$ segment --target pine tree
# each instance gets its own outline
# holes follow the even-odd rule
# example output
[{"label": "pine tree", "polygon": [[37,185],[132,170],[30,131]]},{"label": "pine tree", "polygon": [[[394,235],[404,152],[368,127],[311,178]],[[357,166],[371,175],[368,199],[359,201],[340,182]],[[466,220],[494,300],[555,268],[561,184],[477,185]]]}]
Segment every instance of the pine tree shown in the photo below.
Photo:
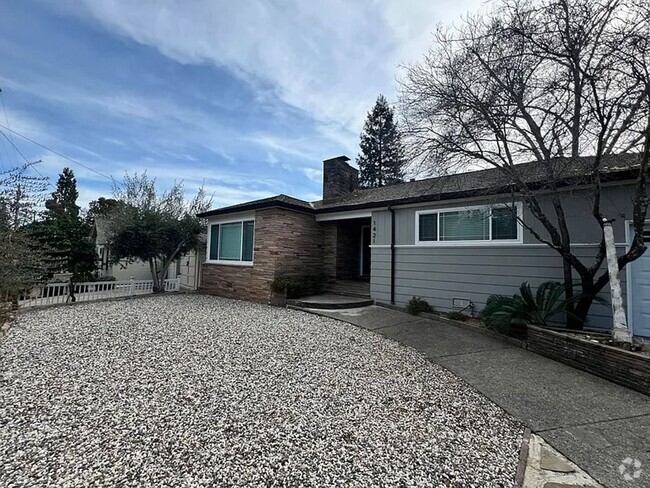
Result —
[{"label": "pine tree", "polygon": [[85,281],[91,279],[93,271],[95,271],[97,257],[94,244],[91,237],[91,228],[85,220],[80,217],[80,208],[77,204],[78,193],[76,179],[73,172],[70,168],[64,168],[58,179],[56,189],[45,203],[46,210],[42,221],[35,226],[37,233],[48,247],[52,249],[51,256],[59,271],[65,271],[73,273],[73,281]]},{"label": "pine tree", "polygon": [[76,203],[78,196],[77,183],[73,171],[69,168],[64,168],[58,179],[56,189],[51,195],[51,199],[47,200],[45,204],[47,209],[52,213],[65,216],[74,219],[79,217],[80,208]]},{"label": "pine tree", "polygon": [[404,152],[400,134],[398,130],[397,124],[394,120],[394,114],[386,99],[383,95],[379,95],[372,111],[368,113],[360,139],[360,146],[361,152],[356,159],[360,172],[360,186],[367,188],[379,187],[401,182],[403,178]]}]

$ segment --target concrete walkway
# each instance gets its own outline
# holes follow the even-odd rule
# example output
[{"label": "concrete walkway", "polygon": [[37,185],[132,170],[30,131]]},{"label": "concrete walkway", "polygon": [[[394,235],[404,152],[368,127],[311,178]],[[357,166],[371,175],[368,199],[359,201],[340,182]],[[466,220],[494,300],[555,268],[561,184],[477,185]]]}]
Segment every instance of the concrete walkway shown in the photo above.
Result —
[{"label": "concrete walkway", "polygon": [[[350,323],[370,330],[414,348],[463,379],[524,424],[605,486],[612,487],[650,487],[650,397],[490,337],[439,321],[420,318],[382,307],[372,306],[357,309],[314,312]],[[638,460],[643,464],[641,476],[628,482],[623,475],[627,472],[633,473],[634,469],[621,464],[626,459]]]}]

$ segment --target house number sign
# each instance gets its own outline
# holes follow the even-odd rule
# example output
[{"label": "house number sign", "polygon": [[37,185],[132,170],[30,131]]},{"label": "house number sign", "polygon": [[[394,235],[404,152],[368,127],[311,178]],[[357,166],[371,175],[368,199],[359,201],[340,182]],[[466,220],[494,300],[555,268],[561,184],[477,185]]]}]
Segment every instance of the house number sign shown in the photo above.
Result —
[{"label": "house number sign", "polygon": [[376,219],[373,219],[372,222],[372,242],[371,242],[373,245],[376,244],[377,232],[377,228]]}]

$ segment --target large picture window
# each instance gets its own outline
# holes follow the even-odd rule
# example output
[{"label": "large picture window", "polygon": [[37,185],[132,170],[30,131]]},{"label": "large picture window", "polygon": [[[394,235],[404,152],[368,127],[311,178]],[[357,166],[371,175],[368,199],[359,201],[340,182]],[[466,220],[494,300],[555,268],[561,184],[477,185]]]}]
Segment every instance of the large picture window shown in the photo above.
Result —
[{"label": "large picture window", "polygon": [[[520,226],[516,215],[510,207],[500,206],[496,207],[480,207],[434,211],[416,211],[416,244],[434,244],[476,242],[520,242]],[[515,206],[514,211],[520,213],[520,206]]]},{"label": "large picture window", "polygon": [[208,260],[213,261],[252,263],[253,259],[254,229],[254,221],[248,220],[210,225],[209,242],[209,251]]}]

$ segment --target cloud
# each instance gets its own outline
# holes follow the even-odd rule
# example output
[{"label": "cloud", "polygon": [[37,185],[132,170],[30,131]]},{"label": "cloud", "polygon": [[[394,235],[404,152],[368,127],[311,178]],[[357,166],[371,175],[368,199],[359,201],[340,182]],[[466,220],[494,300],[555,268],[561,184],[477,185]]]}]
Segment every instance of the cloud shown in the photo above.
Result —
[{"label": "cloud", "polygon": [[[183,178],[188,189],[204,185],[215,192],[215,206],[284,193],[314,201],[322,178],[320,164],[323,159],[345,153],[354,158],[363,121],[380,91],[393,102],[397,65],[419,59],[429,44],[437,21],[453,19],[480,0],[404,0],[392,2],[334,0],[323,2],[250,0],[245,2],[218,2],[211,0],[85,0],[79,1],[42,2],[42,9],[9,7],[0,54],[12,64],[0,77],[0,84],[6,91],[11,127],[29,137],[119,180],[125,171],[146,171],[164,188]],[[54,180],[64,166],[71,166],[78,177],[82,202],[111,193],[111,182],[86,169],[15,137],[29,159],[44,159],[43,170]],[[43,27],[42,36],[30,36],[20,22],[35,22]],[[12,154],[0,145],[0,155],[7,160]]]},{"label": "cloud", "polygon": [[412,0],[388,2],[333,0],[326,2],[268,2],[264,0],[252,0],[245,2],[215,2],[211,0],[188,2],[180,0],[144,0],[137,2],[122,0],[85,0],[87,14],[109,28],[142,44],[154,47],[166,56],[184,64],[208,64],[228,68],[251,84],[259,86],[258,94],[263,98],[270,87],[284,101],[309,113],[318,120],[337,124],[352,134],[357,134],[366,113],[379,92],[388,93],[389,100],[393,93],[397,64],[417,59],[423,54],[438,21],[451,21],[479,2],[475,0],[446,0],[435,2]]},{"label": "cloud", "polygon": [[[320,156],[315,151],[315,147],[314,142],[304,138],[289,138],[267,134],[254,134],[242,137],[242,140],[253,143],[262,147],[267,150],[267,154],[272,154],[281,153],[286,156],[295,157],[303,159],[316,159]],[[274,156],[269,158],[275,166],[279,161],[278,157]]]},{"label": "cloud", "polygon": [[308,178],[316,183],[321,183],[323,175],[322,170],[320,170],[313,168],[304,168],[303,171],[304,173]]},{"label": "cloud", "polygon": [[[21,111],[6,108],[6,112],[2,112],[2,116],[0,119],[1,124],[9,127],[10,130],[24,135],[30,138],[42,140],[48,137],[49,133],[43,125],[42,123],[25,114]],[[23,139],[3,129],[4,132],[18,145]],[[2,80],[0,77],[0,83]],[[7,117],[4,117],[5,113]]]},{"label": "cloud", "polygon": [[[147,173],[156,179],[160,190],[169,189],[176,181],[183,181],[187,190],[195,191],[203,185],[214,197],[214,205],[228,205],[256,198],[262,198],[283,192],[300,195],[301,190],[295,191],[293,178],[276,178],[263,171],[253,174],[242,168],[236,170],[202,164],[194,154],[169,150],[149,139],[143,142],[148,151],[135,160],[131,152],[125,160],[109,155],[104,156],[94,151],[57,140],[41,123],[18,111],[12,111],[7,113],[12,128],[30,137],[81,161],[87,166],[113,177],[118,184],[125,173]],[[51,184],[56,184],[57,177],[64,167],[72,167],[77,178],[80,195],[79,203],[83,206],[98,196],[111,196],[113,182],[91,170],[54,153],[43,149],[15,135],[13,139],[29,160],[42,161],[32,172],[48,176]],[[286,175],[288,171],[301,171],[300,167],[287,164],[286,151],[295,155],[306,156],[303,151],[287,149],[290,144],[286,139],[260,138],[278,150],[284,149],[284,158],[274,158]],[[183,119],[184,123],[200,125],[191,136],[199,142],[215,128],[205,118],[179,115],[177,119]],[[4,146],[0,145],[2,161],[9,161],[9,156],[16,157],[6,140]],[[223,159],[232,163],[235,159],[215,144],[214,151]],[[121,141],[110,138],[110,144],[122,147]],[[168,127],[164,137],[170,137]],[[308,144],[305,140],[299,144]]]}]

